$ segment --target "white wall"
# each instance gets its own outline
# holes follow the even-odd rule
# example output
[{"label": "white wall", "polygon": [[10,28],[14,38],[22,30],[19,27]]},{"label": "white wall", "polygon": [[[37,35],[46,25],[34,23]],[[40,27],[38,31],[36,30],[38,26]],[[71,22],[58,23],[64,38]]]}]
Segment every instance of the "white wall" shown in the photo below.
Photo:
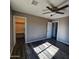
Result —
[{"label": "white wall", "polygon": [[69,17],[63,17],[65,18],[56,19],[56,21],[59,21],[58,25],[58,29],[57,40],[66,44],[69,44]]},{"label": "white wall", "polygon": [[52,34],[52,22],[48,22],[47,27],[47,38],[51,38]]},{"label": "white wall", "polygon": [[43,18],[32,16],[29,17],[31,18],[27,18],[27,39],[26,43],[37,41],[44,39],[47,37],[47,26],[48,20]]},{"label": "white wall", "polygon": [[16,42],[15,41],[14,36],[13,32],[14,34],[13,29],[13,18],[12,11],[9,13],[11,13],[10,16],[10,55],[12,52]]}]

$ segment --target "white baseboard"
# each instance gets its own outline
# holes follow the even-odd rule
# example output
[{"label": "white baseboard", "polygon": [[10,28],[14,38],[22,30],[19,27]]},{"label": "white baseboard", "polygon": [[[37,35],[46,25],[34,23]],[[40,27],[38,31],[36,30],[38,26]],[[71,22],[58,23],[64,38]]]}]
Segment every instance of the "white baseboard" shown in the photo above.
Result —
[{"label": "white baseboard", "polygon": [[48,39],[46,38],[42,38],[37,40],[31,40],[24,43],[29,43],[38,41]]}]

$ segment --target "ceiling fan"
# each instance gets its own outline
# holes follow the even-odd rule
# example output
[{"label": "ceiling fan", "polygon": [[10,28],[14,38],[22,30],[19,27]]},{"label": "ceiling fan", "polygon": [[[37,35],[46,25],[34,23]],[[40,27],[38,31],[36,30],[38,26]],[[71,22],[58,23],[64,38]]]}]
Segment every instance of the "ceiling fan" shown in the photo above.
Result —
[{"label": "ceiling fan", "polygon": [[[56,6],[54,6],[52,3],[48,2],[50,6],[46,6],[47,9],[50,10],[51,12],[46,12],[42,14],[48,14],[48,13],[52,13],[53,12],[57,13],[57,14],[64,14],[64,12],[60,12],[60,10],[62,10],[70,6],[69,5],[65,5],[59,8],[58,6],[56,7]],[[50,7],[50,6],[52,6]],[[51,16],[52,16],[52,15]]]}]

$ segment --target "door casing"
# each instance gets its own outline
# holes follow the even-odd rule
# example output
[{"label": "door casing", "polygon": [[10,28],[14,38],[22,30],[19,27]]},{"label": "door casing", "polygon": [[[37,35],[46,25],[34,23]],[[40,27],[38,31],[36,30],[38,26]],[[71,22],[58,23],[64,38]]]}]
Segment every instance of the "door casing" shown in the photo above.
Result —
[{"label": "door casing", "polygon": [[14,18],[19,17],[25,18],[25,43],[27,39],[27,18],[24,16],[13,15],[13,32],[14,44],[16,44],[16,26],[15,21],[16,19]]}]

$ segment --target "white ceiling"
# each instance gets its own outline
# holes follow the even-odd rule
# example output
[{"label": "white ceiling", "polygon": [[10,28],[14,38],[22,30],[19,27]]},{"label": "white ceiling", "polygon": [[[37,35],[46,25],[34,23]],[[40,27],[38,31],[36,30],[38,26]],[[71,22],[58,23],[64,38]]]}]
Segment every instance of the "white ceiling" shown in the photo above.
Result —
[{"label": "white ceiling", "polygon": [[[65,10],[59,10],[64,12],[64,14],[62,14],[50,13],[48,14],[42,14],[44,13],[48,11],[49,11],[46,7],[46,6],[50,6],[47,1],[51,2],[54,6],[59,6],[60,7],[66,4],[68,4],[68,0],[34,0],[37,1],[39,3],[37,5],[33,5],[32,2],[33,0],[11,0],[11,7],[13,10],[25,13],[32,14],[33,15],[42,17],[52,19],[64,17],[70,15],[68,14],[69,12],[69,8],[63,9]],[[67,2],[61,5],[60,4],[65,1],[66,1],[67,1]],[[53,16],[49,16],[52,14],[53,15]],[[56,14],[54,15],[53,14]]]}]

